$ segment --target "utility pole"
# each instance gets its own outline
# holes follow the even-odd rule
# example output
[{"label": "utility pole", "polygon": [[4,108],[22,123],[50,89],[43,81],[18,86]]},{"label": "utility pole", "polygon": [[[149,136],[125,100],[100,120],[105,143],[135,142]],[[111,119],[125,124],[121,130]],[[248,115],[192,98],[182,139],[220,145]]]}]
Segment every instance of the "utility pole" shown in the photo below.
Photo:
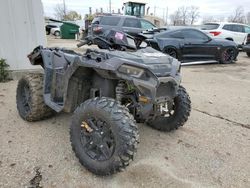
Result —
[{"label": "utility pole", "polygon": [[111,14],[111,0],[109,0],[109,11]]},{"label": "utility pole", "polygon": [[165,8],[163,8],[163,16],[162,17],[164,22],[165,20]]},{"label": "utility pole", "polygon": [[166,7],[166,25],[168,25],[168,7]]},{"label": "utility pole", "polygon": [[63,0],[64,13],[64,18],[66,15],[66,7],[65,0]]}]

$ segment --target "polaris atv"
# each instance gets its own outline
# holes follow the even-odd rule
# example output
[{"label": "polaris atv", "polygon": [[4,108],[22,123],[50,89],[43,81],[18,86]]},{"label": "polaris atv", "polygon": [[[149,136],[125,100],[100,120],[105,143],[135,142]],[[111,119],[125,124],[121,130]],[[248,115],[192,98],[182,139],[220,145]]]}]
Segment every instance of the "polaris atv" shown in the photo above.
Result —
[{"label": "polaris atv", "polygon": [[156,129],[164,131],[170,131],[182,126],[188,119],[191,108],[191,103],[185,88],[179,85],[181,80],[180,71],[180,62],[171,57],[146,46],[137,48],[132,37],[120,32],[111,30],[102,36],[86,38],[79,46],[86,44],[96,44],[100,49],[88,49],[84,55],[62,48],[44,48],[40,46],[34,49],[28,57],[32,65],[42,65],[45,74],[26,74],[18,82],[16,99],[18,112],[23,119],[29,121],[36,121],[44,119],[60,112],[74,112],[71,122],[70,133],[70,139],[72,147],[81,164],[96,175],[109,175],[124,169],[134,157],[139,141],[139,134],[136,122],[143,122]]}]

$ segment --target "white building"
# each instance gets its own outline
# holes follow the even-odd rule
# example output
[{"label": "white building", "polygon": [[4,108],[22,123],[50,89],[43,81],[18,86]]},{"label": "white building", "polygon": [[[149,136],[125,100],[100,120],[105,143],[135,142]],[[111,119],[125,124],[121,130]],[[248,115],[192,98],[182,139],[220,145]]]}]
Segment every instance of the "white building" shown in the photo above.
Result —
[{"label": "white building", "polygon": [[27,54],[31,52],[36,46],[41,45],[46,46],[45,24],[44,23],[43,8],[41,0],[0,0],[0,58],[6,59],[8,64],[10,65],[9,69],[15,71],[25,71],[36,68],[36,67],[30,65],[29,60],[28,62]]}]

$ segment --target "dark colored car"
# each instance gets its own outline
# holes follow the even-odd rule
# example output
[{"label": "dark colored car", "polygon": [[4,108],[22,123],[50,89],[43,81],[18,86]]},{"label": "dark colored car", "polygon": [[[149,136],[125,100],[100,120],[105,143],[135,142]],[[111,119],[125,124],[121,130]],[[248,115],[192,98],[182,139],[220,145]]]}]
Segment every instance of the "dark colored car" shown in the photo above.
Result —
[{"label": "dark colored car", "polygon": [[139,33],[144,30],[155,28],[156,28],[156,26],[150,22],[144,19],[135,17],[133,16],[111,15],[106,15],[102,16],[99,16],[94,18],[90,27],[89,28],[89,35],[99,35],[103,34],[106,30],[114,29],[118,31],[122,31],[133,36],[137,35]]},{"label": "dark colored car", "polygon": [[46,33],[48,36],[51,32],[52,27],[53,28],[57,28],[59,26],[53,25],[48,24],[48,25],[45,26]]},{"label": "dark colored car", "polygon": [[250,57],[250,34],[247,35],[246,45],[243,46],[243,51],[246,52],[247,56]]},{"label": "dark colored car", "polygon": [[151,35],[151,39],[147,39],[148,44],[154,48],[170,55],[176,58],[182,62],[201,61],[207,61],[214,60],[218,61],[222,63],[231,63],[235,61],[238,54],[238,50],[237,45],[235,42],[223,39],[213,39],[204,33],[197,29],[191,28],[183,28],[179,29],[175,29],[166,31],[153,35]]}]

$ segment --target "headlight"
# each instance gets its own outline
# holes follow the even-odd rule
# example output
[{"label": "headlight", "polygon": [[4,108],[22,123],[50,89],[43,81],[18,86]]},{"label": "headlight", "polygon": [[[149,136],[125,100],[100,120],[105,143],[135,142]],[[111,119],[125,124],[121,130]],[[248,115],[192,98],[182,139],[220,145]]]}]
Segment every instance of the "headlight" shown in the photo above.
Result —
[{"label": "headlight", "polygon": [[135,67],[127,65],[122,65],[118,70],[119,72],[125,74],[138,78],[140,78],[144,72],[144,70],[140,68]]}]

